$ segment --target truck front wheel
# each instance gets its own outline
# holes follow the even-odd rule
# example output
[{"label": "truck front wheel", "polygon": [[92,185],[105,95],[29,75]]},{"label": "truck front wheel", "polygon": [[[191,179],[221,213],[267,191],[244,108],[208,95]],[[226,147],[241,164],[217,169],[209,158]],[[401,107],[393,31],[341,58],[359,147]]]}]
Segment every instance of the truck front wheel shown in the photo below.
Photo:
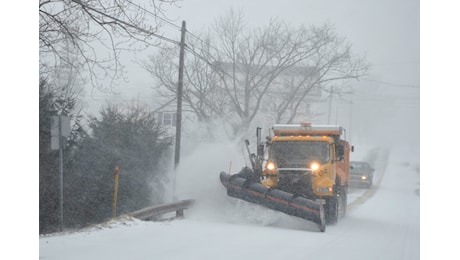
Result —
[{"label": "truck front wheel", "polygon": [[340,218],[341,218],[345,217],[347,209],[347,188],[343,186],[342,185],[339,198],[341,202],[339,206]]},{"label": "truck front wheel", "polygon": [[332,225],[337,223],[339,215],[339,199],[337,196],[333,196],[333,197],[326,199],[325,212],[325,214],[326,224],[331,225],[332,223]]}]

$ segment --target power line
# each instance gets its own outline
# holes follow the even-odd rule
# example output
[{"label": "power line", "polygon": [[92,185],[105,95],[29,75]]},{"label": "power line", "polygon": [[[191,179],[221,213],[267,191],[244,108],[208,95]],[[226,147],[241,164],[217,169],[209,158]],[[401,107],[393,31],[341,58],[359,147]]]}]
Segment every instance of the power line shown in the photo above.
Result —
[{"label": "power line", "polygon": [[394,61],[396,62],[392,62],[372,63],[372,66],[386,66],[403,65],[407,65],[420,64],[420,61]]},{"label": "power line", "polygon": [[188,31],[187,31],[189,34],[190,35],[199,41],[200,41],[206,45],[207,46],[215,50],[215,51],[223,56],[227,56],[226,53],[223,52],[219,49],[211,44],[211,43],[204,40],[200,38],[192,33]]},{"label": "power line", "polygon": [[180,26],[175,24],[164,18],[157,15],[158,14],[152,13],[152,12],[129,0],[124,0],[131,4],[142,10],[147,13],[163,21],[177,29],[180,30],[181,28]]},{"label": "power line", "polygon": [[152,32],[151,34],[156,37],[164,40],[174,44],[179,45],[179,42],[174,40],[161,35],[156,34]]},{"label": "power line", "polygon": [[[129,0],[125,0],[129,3],[133,5],[147,13],[153,16],[158,19],[162,20],[163,21],[174,28],[180,31],[181,30],[181,26],[177,25],[166,19],[154,13]],[[187,29],[186,28],[187,35],[191,36],[201,42],[212,48],[218,52],[222,52],[219,49],[213,46],[208,42],[207,42],[194,34]],[[179,42],[175,41],[174,42],[175,44],[179,44]],[[172,40],[170,39],[166,38],[169,40]]]},{"label": "power line", "polygon": [[[121,20],[115,17],[97,9],[87,5],[80,0],[74,0],[74,2],[89,10],[106,17],[111,19],[112,20],[125,26],[127,26],[133,28],[142,32],[159,38],[176,44],[179,44],[179,42],[173,40],[168,38],[161,35],[159,35],[154,32],[138,26],[124,20]],[[146,10],[140,7],[138,7],[144,10]]]},{"label": "power line", "polygon": [[216,65],[210,61],[206,58],[201,55],[191,48],[186,45],[185,48],[190,51],[190,53],[194,55],[202,60],[207,64],[212,67],[216,69],[220,72],[232,78],[233,78],[233,76],[227,72],[222,68]]},{"label": "power line", "polygon": [[392,87],[396,87],[411,88],[415,88],[419,89],[420,88],[419,85],[401,84],[392,83],[378,80],[367,79],[365,78],[361,78],[361,80],[368,81],[368,82],[372,82],[384,84]]},{"label": "power line", "polygon": [[[158,34],[154,32],[140,27],[133,24],[130,24],[124,21],[118,20],[114,18],[107,15],[105,16],[107,16],[122,23],[134,28],[138,30],[149,34],[153,36],[177,45],[179,44],[179,41],[174,40],[164,36]],[[159,19],[168,23],[169,24],[179,28],[178,26],[155,14],[144,8],[134,3],[129,0],[125,0],[129,3],[133,5],[147,13],[152,15]],[[93,9],[96,12],[101,13],[100,11]]]},{"label": "power line", "polygon": [[[180,31],[182,27],[175,24],[166,19],[165,19],[137,4],[129,0],[125,0],[129,3],[133,5],[147,13],[165,22],[176,29]],[[186,45],[185,43],[185,48],[191,52],[191,53],[204,61],[209,65],[215,68],[217,68],[225,74],[230,75],[224,71],[219,67],[212,63],[194,50]],[[185,29],[186,32],[191,36],[197,40],[212,48],[218,52],[222,54],[223,54],[220,50],[191,32],[189,30]],[[180,45],[180,42],[173,40],[163,36],[152,33],[155,36],[178,45]]]}]

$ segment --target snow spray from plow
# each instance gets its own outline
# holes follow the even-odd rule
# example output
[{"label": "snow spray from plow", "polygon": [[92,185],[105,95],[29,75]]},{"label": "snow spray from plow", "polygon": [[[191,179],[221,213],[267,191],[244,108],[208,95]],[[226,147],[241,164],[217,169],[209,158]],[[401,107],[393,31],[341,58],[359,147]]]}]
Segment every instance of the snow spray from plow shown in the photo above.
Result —
[{"label": "snow spray from plow", "polygon": [[276,189],[268,188],[257,182],[252,182],[240,175],[239,174],[231,175],[225,172],[220,172],[220,179],[222,183],[227,189],[228,196],[240,199],[266,207],[293,216],[299,217],[313,222],[317,224],[321,232],[325,232],[325,217],[323,207],[321,203],[298,196]]}]

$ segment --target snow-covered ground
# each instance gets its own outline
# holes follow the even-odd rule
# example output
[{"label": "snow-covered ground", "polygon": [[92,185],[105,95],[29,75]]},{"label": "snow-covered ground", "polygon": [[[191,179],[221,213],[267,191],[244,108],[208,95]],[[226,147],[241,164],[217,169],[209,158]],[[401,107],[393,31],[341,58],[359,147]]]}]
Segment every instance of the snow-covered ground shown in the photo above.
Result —
[{"label": "snow-covered ground", "polygon": [[[357,260],[382,259],[420,259],[420,209],[418,156],[410,156],[410,152],[392,148],[387,159],[383,150],[374,151],[373,162],[376,169],[375,185],[372,189],[350,190],[348,214],[336,225],[327,227],[324,233],[318,231],[316,225],[297,218],[273,211],[226,196],[224,188],[217,182],[219,172],[212,172],[216,180],[198,188],[195,207],[186,211],[184,219],[167,222],[145,222],[129,219],[115,221],[79,232],[40,236],[39,243],[39,258],[44,260],[83,259],[260,259],[349,259]],[[199,196],[207,192],[207,197]]]}]

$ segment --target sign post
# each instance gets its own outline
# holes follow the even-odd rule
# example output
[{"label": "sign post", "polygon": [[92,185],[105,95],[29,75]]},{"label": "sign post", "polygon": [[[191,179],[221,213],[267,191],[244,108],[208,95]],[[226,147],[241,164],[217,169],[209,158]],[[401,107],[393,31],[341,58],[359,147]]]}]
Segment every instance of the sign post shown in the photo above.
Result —
[{"label": "sign post", "polygon": [[51,150],[59,150],[60,178],[60,231],[63,232],[63,151],[65,138],[70,135],[70,117],[58,116],[51,116]]}]

